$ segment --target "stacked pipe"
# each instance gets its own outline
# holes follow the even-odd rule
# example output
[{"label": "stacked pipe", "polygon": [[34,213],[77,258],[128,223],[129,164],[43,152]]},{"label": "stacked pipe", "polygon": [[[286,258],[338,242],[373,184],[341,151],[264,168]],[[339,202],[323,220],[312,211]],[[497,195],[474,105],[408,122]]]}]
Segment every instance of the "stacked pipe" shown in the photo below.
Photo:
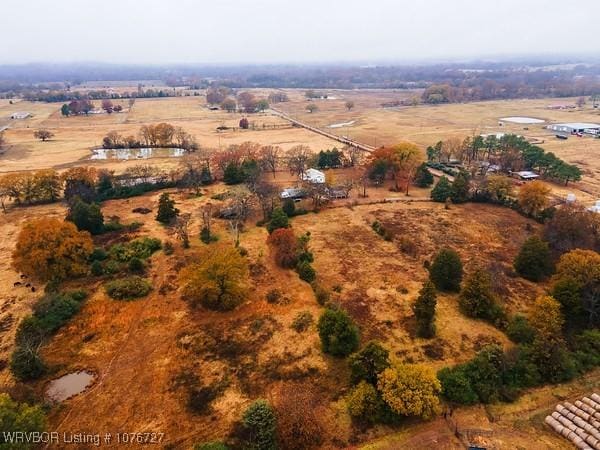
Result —
[{"label": "stacked pipe", "polygon": [[593,393],[589,397],[585,397],[572,403],[566,402],[557,405],[554,412],[545,418],[545,423],[562,436],[569,440],[578,448],[584,450],[600,450],[600,395]]}]

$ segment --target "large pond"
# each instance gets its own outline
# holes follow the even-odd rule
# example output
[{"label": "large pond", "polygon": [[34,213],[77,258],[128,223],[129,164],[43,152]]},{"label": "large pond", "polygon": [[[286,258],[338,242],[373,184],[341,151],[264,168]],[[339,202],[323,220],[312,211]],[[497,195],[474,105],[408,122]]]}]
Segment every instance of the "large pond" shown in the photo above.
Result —
[{"label": "large pond", "polygon": [[50,382],[46,390],[46,396],[51,400],[57,402],[61,402],[84,391],[93,383],[95,376],[93,373],[85,371],[78,371],[63,376]]},{"label": "large pond", "polygon": [[90,159],[95,160],[119,160],[142,159],[157,158],[180,157],[186,153],[186,150],[181,148],[126,148],[124,149],[93,149]]}]

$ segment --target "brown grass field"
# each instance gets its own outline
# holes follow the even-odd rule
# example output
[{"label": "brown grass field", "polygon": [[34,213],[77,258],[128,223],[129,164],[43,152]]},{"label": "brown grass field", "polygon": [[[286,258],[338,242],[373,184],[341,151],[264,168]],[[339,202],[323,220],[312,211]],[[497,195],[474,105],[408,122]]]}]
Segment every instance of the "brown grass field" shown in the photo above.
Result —
[{"label": "brown grass field", "polygon": [[[276,267],[266,243],[267,230],[253,225],[260,217],[252,217],[240,238],[252,267],[249,300],[232,312],[222,313],[190,308],[180,295],[177,273],[189,254],[199,250],[200,206],[227,188],[215,183],[198,198],[190,198],[186,192],[171,190],[180,210],[194,215],[192,248],[184,253],[177,243],[173,256],[159,252],[152,257],[148,275],[154,290],[144,299],[124,303],[107,298],[100,279],[70,282],[69,287],[84,287],[91,293],[81,312],[56,334],[42,352],[53,371],[28,387],[40,397],[50,380],[79,368],[94,371],[97,380],[90,389],[50,410],[50,429],[59,431],[130,432],[165,432],[165,448],[190,449],[193,443],[223,438],[229,433],[245,407],[259,396],[276,400],[281,385],[311,386],[319,393],[321,417],[327,431],[323,448],[408,449],[463,449],[465,444],[454,436],[454,424],[471,431],[471,442],[492,449],[562,449],[568,445],[543,424],[543,418],[559,400],[574,398],[598,386],[599,370],[570,383],[530,390],[515,403],[458,408],[449,422],[439,417],[429,422],[408,421],[396,427],[378,426],[366,431],[353,426],[343,404],[349,388],[349,371],[344,361],[323,355],[315,325],[300,335],[289,326],[300,311],[309,311],[316,321],[321,311],[310,287],[293,272]],[[411,307],[427,274],[424,264],[440,247],[451,246],[460,253],[468,273],[478,267],[492,272],[497,293],[508,311],[527,313],[535,298],[548,288],[544,283],[534,284],[515,277],[511,266],[519,246],[541,226],[508,209],[476,203],[449,207],[428,202],[428,189],[414,189],[408,199],[385,188],[370,189],[368,199],[358,199],[354,190],[351,199],[291,220],[297,235],[309,231],[320,284],[334,291],[332,298],[346,309],[361,328],[361,341],[381,340],[397,362],[426,364],[436,369],[468,360],[485,344],[512,345],[504,334],[485,322],[469,319],[459,312],[456,295],[443,294],[438,297],[436,339],[424,340],[414,336],[415,321]],[[586,169],[585,180],[569,188],[553,186],[561,195],[572,190],[590,203],[600,192],[600,160],[591,153],[600,149],[600,140],[573,137],[559,142],[538,125],[497,127],[498,118],[513,115],[536,117],[554,121],[598,121],[600,116],[589,107],[575,112],[549,111],[545,106],[559,101],[549,99],[382,109],[380,103],[409,98],[416,93],[385,91],[331,91],[336,100],[317,100],[319,111],[309,115],[302,91],[288,90],[292,102],[277,106],[319,126],[356,120],[355,124],[336,131],[364,142],[379,145],[408,139],[424,147],[452,135],[509,131],[545,139],[544,148]],[[10,122],[8,151],[0,158],[0,172],[89,164],[90,149],[110,130],[134,134],[142,124],[164,121],[181,126],[196,136],[202,146],[215,148],[249,140],[288,148],[301,142],[316,150],[333,147],[336,143],[302,128],[216,133],[219,124],[236,125],[241,115],[206,110],[199,96],[164,99],[137,100],[132,110],[117,114],[61,118],[58,104],[0,103],[0,119],[20,110],[33,112],[34,118]],[[13,287],[19,276],[9,263],[21,223],[37,216],[65,217],[64,204],[14,208],[0,215],[0,363],[0,386],[7,388],[15,384],[6,365],[18,323],[41,293]],[[144,226],[126,237],[149,236],[176,242],[171,230],[154,221],[160,191],[142,196],[103,203],[104,217],[117,216],[125,223],[139,220]],[[205,386],[218,383],[223,389],[207,414],[192,414],[186,404],[185,382]],[[31,134],[38,127],[50,128],[57,136],[50,142],[37,142]],[[220,245],[232,245],[232,239],[223,220],[215,223]],[[376,219],[395,235],[391,243],[382,239],[370,226]],[[264,299],[270,289],[281,289],[285,299],[277,305]],[[97,166],[119,170],[135,162],[92,162]],[[251,116],[258,123],[282,123],[282,119],[266,114]],[[174,158],[149,160],[153,165],[176,165]],[[275,180],[283,186],[294,180],[282,171]],[[152,214],[142,215],[131,212],[138,206],[153,208]],[[356,102],[350,113],[343,107],[347,98]],[[407,201],[375,203],[393,196]],[[402,240],[407,237],[413,245],[408,252]],[[336,176],[353,177],[347,171]]]}]

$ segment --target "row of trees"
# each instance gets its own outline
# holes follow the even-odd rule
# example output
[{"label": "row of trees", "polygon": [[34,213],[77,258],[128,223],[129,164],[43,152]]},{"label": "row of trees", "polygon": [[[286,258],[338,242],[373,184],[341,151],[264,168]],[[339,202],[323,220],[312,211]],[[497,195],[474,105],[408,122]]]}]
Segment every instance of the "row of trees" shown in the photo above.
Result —
[{"label": "row of trees", "polygon": [[[206,93],[206,97],[208,105],[220,105],[220,107],[228,112],[234,112],[240,110],[246,113],[262,112],[269,108],[269,100],[262,98],[258,98],[250,92],[246,91],[239,92],[234,98],[232,89],[225,87],[210,87]],[[276,95],[275,93],[271,95],[276,102],[287,101],[287,95],[283,94]]]},{"label": "row of trees", "polygon": [[197,150],[198,146],[194,137],[187,132],[181,127],[177,127],[167,123],[159,123],[157,124],[143,125],[140,129],[137,138],[132,135],[125,137],[115,131],[110,131],[103,139],[103,147],[107,149],[111,149],[149,147],[174,147],[181,148],[192,151]]}]

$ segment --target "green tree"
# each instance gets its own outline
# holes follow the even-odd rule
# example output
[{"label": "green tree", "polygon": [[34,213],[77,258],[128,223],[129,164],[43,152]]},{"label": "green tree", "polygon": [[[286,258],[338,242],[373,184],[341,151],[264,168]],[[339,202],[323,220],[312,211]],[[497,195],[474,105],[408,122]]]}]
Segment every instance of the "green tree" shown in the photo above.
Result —
[{"label": "green tree", "polygon": [[439,371],[437,376],[441,383],[442,389],[441,394],[447,399],[452,402],[465,405],[477,403],[478,397],[471,384],[471,381],[466,369],[466,365],[462,365],[451,368],[444,368]]},{"label": "green tree", "polygon": [[333,309],[328,308],[321,315],[318,322],[318,329],[323,351],[334,356],[343,357],[348,355],[356,350],[359,344],[359,333],[358,329],[350,317],[346,312],[339,308]]},{"label": "green tree", "polygon": [[415,315],[417,324],[417,336],[424,338],[430,338],[434,336],[436,331],[435,323],[436,297],[435,285],[430,281],[426,281],[419,292],[419,294],[413,307],[413,311]]},{"label": "green tree", "polygon": [[552,273],[552,261],[550,251],[548,244],[536,236],[532,236],[525,241],[520,250],[514,262],[515,270],[523,277],[531,281],[539,281]]},{"label": "green tree", "polygon": [[61,114],[66,117],[67,117],[70,115],[70,111],[71,112],[68,104],[63,104],[61,108]]},{"label": "green tree", "polygon": [[179,210],[175,206],[175,201],[171,199],[169,194],[165,192],[160,195],[158,209],[156,220],[164,224],[168,224],[172,222],[178,214]]},{"label": "green tree", "polygon": [[242,422],[244,426],[248,431],[250,436],[248,444],[248,448],[258,450],[277,450],[276,433],[276,417],[272,407],[266,400],[260,399],[253,402],[244,412]]},{"label": "green tree", "polygon": [[432,281],[436,288],[442,291],[459,291],[463,273],[462,263],[458,254],[452,249],[444,248],[435,257],[430,269],[430,280]]},{"label": "green tree", "polygon": [[440,202],[442,203],[452,196],[452,185],[446,176],[442,176],[432,190],[430,195],[432,200],[436,202]]},{"label": "green tree", "polygon": [[[43,432],[46,428],[47,423],[43,409],[39,406],[31,406],[25,403],[19,403],[12,400],[8,394],[0,394],[0,430],[7,432],[21,432],[26,434],[37,432]],[[25,450],[36,447],[36,445],[23,442],[19,443],[10,443],[3,439],[0,439],[0,448],[4,450]]]},{"label": "green tree", "polygon": [[74,223],[80,231],[88,231],[93,235],[101,234],[104,230],[104,218],[99,205],[94,203],[90,204],[84,202],[77,196],[73,202],[72,202],[66,219]]},{"label": "green tree", "polygon": [[511,340],[516,343],[523,344],[529,344],[533,341],[535,334],[535,330],[531,326],[528,321],[526,317],[520,314],[516,314],[510,321],[507,327],[506,333]]},{"label": "green tree", "polygon": [[470,176],[468,172],[462,169],[455,177],[451,187],[451,193],[450,197],[454,203],[463,203],[469,200],[470,194]]},{"label": "green tree", "polygon": [[353,383],[358,383],[363,380],[374,385],[377,383],[377,377],[382,371],[390,366],[389,352],[379,342],[373,341],[369,341],[362,350],[352,354],[348,359],[351,372],[351,378]]},{"label": "green tree", "polygon": [[380,418],[383,402],[375,387],[363,380],[356,386],[352,390],[346,399],[346,403],[349,414],[354,418],[373,423],[377,422]]},{"label": "green tree", "polygon": [[461,291],[459,297],[459,305],[462,312],[470,317],[487,320],[499,326],[506,316],[497,302],[492,287],[491,277],[488,273],[482,270],[476,270],[467,278]]},{"label": "green tree", "polygon": [[430,171],[429,171],[428,167],[426,163],[423,163],[417,168],[414,179],[414,183],[419,187],[424,188],[431,186],[434,182],[434,178]]},{"label": "green tree", "polygon": [[283,203],[282,208],[285,213],[288,217],[292,217],[294,216],[296,211],[295,207],[295,203],[293,199],[292,199],[287,198]]},{"label": "green tree", "polygon": [[269,233],[271,233],[275,230],[281,228],[289,228],[289,222],[287,214],[283,210],[283,209],[278,207],[274,209],[272,213],[270,222],[268,224],[267,228]]}]

